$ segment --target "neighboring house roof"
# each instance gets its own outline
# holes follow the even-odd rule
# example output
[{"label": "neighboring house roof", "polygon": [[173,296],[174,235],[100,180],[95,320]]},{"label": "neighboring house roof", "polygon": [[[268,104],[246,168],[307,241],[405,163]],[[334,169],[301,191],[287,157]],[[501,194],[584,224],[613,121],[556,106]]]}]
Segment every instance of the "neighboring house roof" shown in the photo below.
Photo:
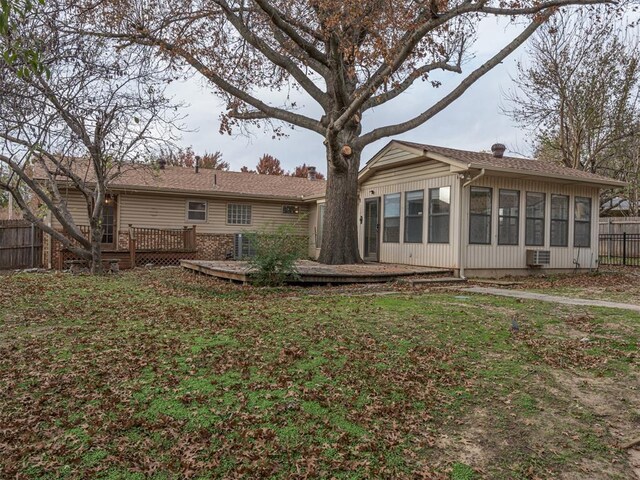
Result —
[{"label": "neighboring house roof", "polygon": [[541,160],[503,156],[499,158],[490,153],[468,151],[437,146],[412,142],[393,140],[366,164],[360,175],[367,175],[367,171],[383,153],[394,146],[414,152],[417,158],[426,158],[441,161],[457,167],[456,171],[462,171],[472,169],[512,174],[509,176],[533,176],[559,180],[568,180],[581,183],[588,183],[603,186],[624,186],[626,183],[603,176],[562,166]]},{"label": "neighboring house roof", "polygon": [[[326,184],[325,180],[311,180],[304,178],[286,176],[262,175],[253,173],[233,172],[200,168],[197,174],[194,168],[185,167],[167,166],[163,169],[144,165],[124,166],[121,172],[109,184],[109,188],[114,191],[139,191],[184,194],[194,196],[214,196],[260,198],[279,200],[295,200],[302,201],[324,195]],[[88,164],[75,166],[76,171],[84,170],[89,171]],[[65,178],[58,176],[59,181],[64,182]]]}]

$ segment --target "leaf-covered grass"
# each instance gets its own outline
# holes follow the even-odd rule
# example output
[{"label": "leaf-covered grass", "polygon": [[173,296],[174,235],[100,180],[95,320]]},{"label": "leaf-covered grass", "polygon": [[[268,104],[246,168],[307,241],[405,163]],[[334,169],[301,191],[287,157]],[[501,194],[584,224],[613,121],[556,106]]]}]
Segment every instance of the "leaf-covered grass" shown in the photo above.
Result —
[{"label": "leaf-covered grass", "polygon": [[[617,449],[617,439],[635,432],[640,424],[638,384],[639,317],[629,312],[576,308],[482,296],[464,296],[445,291],[373,296],[349,295],[349,290],[288,288],[262,289],[232,285],[169,268],[103,277],[39,274],[4,276],[0,304],[0,477],[5,478],[401,478],[554,478],[569,473],[579,478],[629,478],[632,473],[626,453]],[[518,318],[520,332],[510,331],[513,317]]]}]

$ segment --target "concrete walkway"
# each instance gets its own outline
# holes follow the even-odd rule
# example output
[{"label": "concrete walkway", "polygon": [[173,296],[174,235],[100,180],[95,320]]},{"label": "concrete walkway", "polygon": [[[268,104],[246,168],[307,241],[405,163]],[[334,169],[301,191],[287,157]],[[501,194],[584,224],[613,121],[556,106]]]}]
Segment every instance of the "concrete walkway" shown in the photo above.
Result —
[{"label": "concrete walkway", "polygon": [[564,297],[524,291],[503,289],[487,287],[472,287],[459,290],[463,292],[518,298],[520,299],[533,300],[570,305],[583,306],[612,308],[628,310],[640,312],[640,305],[629,304],[606,301]]}]

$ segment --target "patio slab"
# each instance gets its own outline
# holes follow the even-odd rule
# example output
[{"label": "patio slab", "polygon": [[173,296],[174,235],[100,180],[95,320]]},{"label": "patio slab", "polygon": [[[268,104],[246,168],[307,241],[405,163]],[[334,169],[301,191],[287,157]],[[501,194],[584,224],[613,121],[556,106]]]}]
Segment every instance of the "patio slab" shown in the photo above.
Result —
[{"label": "patio slab", "polygon": [[[327,283],[362,283],[385,282],[393,281],[401,277],[433,275],[451,275],[451,270],[447,269],[394,264],[368,263],[345,265],[326,265],[307,260],[298,261],[296,265],[299,278],[292,283],[318,284]],[[215,261],[193,260],[181,260],[180,264],[184,268],[204,274],[220,278],[242,282],[248,282],[251,272],[247,262],[239,261]]]}]

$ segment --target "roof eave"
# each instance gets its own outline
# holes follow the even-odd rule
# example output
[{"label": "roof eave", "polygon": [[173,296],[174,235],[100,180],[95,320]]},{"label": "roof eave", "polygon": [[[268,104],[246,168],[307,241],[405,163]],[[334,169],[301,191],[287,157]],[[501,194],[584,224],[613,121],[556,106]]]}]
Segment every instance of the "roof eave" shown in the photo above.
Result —
[{"label": "roof eave", "polygon": [[526,171],[513,168],[503,167],[488,166],[484,164],[470,163],[469,166],[470,169],[484,169],[488,172],[495,171],[493,172],[510,173],[530,177],[552,178],[555,179],[566,180],[582,184],[587,184],[600,187],[602,188],[616,186],[627,186],[629,183],[611,179],[586,178],[569,175],[562,175],[555,173],[549,173]]},{"label": "roof eave", "polygon": [[[229,192],[202,190],[182,189],[163,188],[140,186],[128,186],[112,184],[108,187],[110,191],[124,193],[150,193],[186,196],[195,197],[218,198],[234,198],[246,200],[268,200],[278,202],[286,201],[303,203],[310,200],[311,196],[293,196],[250,194],[246,194],[234,192]],[[58,185],[67,185],[75,188],[71,182],[63,182],[59,181]]]}]

